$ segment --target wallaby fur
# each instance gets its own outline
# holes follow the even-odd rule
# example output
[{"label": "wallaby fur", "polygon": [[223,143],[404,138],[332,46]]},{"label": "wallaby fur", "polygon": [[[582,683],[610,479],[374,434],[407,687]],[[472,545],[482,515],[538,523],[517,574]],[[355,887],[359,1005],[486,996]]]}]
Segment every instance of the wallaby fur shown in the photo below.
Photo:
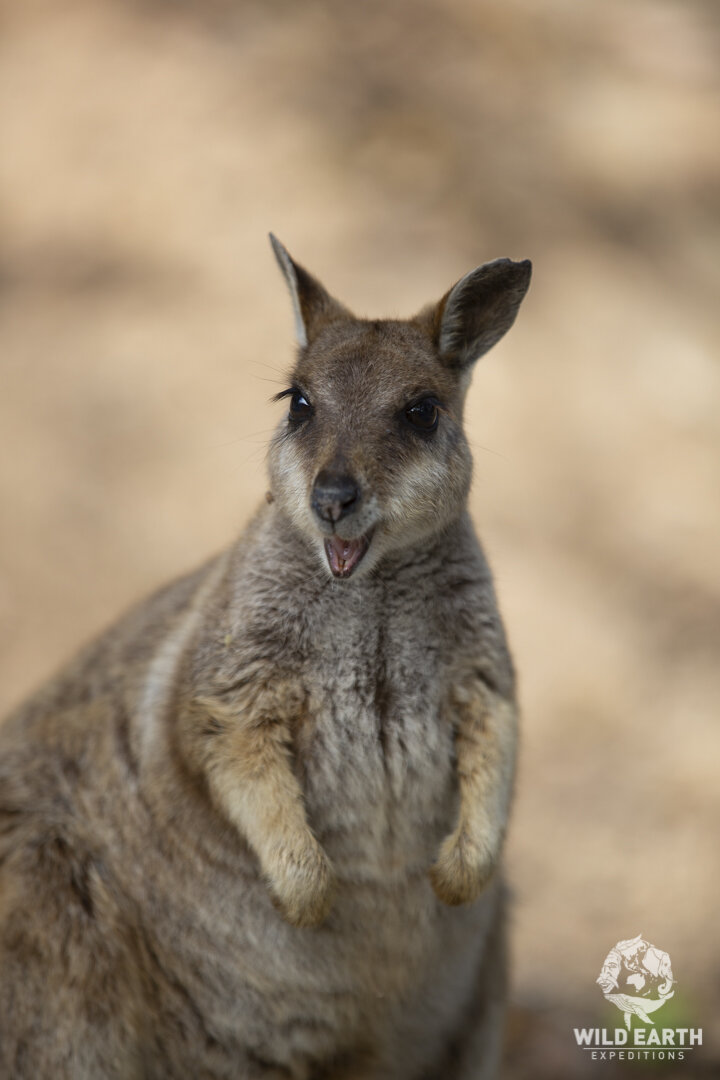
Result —
[{"label": "wallaby fur", "polygon": [[291,407],[271,442],[269,498],[231,549],[152,596],[106,633],[0,727],[0,1077],[15,1080],[176,1080],[221,1078],[247,1080],[478,1080],[496,1069],[505,989],[503,890],[498,869],[513,780],[516,726],[513,670],[488,568],[466,510],[472,463],[463,430],[463,404],[473,362],[509,329],[529,284],[530,263],[500,259],[470,272],[437,303],[410,320],[358,320],[272,240],[295,307],[299,351],[287,395]]}]

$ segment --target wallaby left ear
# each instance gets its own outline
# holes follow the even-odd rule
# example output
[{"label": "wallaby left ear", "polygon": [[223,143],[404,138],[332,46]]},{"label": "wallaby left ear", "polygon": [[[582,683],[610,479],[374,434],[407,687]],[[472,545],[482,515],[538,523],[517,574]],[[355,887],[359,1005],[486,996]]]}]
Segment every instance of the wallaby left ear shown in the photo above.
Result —
[{"label": "wallaby left ear", "polygon": [[529,286],[532,266],[529,260],[516,262],[503,257],[478,267],[457,282],[438,304],[424,310],[416,320],[431,336],[443,363],[459,368],[467,367],[494,346],[511,327]]},{"label": "wallaby left ear", "polygon": [[326,291],[323,285],[298,263],[294,261],[287,250],[271,232],[269,236],[275,256],[289,288],[294,310],[297,342],[302,347],[306,347],[327,323],[345,319],[352,319],[352,313]]}]

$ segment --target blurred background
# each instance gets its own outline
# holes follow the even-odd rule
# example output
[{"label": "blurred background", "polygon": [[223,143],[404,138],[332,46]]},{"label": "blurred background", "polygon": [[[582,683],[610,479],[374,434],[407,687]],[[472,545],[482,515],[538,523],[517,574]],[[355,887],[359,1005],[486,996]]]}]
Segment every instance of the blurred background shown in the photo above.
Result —
[{"label": "blurred background", "polygon": [[477,263],[500,256],[533,258],[535,279],[514,331],[477,367],[468,413],[476,464],[472,508],[491,560],[521,679],[525,732],[508,860],[513,891],[513,1002],[506,1057],[507,1077],[616,1076],[576,1048],[572,1028],[623,1022],[594,983],[609,947],[639,933],[671,955],[678,989],[669,1022],[704,1028],[705,1045],[681,1065],[662,1065],[663,1077],[715,1075],[720,1062],[720,723],[720,320],[720,17],[712,0],[544,0],[423,0],[307,1],[25,0],[4,5],[0,66],[2,195],[0,409],[0,706],[14,704],[130,602],[232,540],[263,494],[265,443],[284,406],[269,404],[293,358],[292,311],[266,238],[268,228],[358,314],[410,315]]}]

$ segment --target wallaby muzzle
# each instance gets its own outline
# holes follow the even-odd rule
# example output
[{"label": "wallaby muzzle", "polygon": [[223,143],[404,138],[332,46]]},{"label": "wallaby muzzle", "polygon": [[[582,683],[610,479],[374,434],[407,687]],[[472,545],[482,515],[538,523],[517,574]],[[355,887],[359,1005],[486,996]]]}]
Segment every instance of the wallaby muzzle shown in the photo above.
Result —
[{"label": "wallaby muzzle", "polygon": [[334,526],[357,508],[361,497],[359,487],[353,478],[346,474],[340,474],[324,468],[318,474],[314,482],[311,499],[311,507],[321,522]]},{"label": "wallaby muzzle", "polygon": [[331,467],[322,469],[315,478],[310,501],[312,509],[325,533],[329,527],[333,535],[325,535],[324,548],[330,570],[335,578],[346,578],[350,576],[362,560],[368,549],[371,533],[347,539],[338,534],[338,524],[358,509],[361,502],[361,490],[355,479],[347,473]]}]

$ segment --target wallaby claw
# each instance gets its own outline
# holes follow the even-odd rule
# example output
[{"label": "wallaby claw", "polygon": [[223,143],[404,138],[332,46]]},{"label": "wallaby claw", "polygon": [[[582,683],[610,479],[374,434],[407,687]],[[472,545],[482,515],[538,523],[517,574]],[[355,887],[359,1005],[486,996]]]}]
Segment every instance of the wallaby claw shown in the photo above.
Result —
[{"label": "wallaby claw", "polygon": [[471,902],[477,899],[489,883],[497,867],[497,859],[490,857],[490,853],[474,841],[465,833],[454,832],[442,843],[436,863],[429,870],[430,880],[436,896],[445,904],[455,906]]},{"label": "wallaby claw", "polygon": [[270,891],[273,902],[284,918],[292,925],[299,928],[307,928],[319,926],[325,921],[331,909],[336,885],[335,875],[329,859],[320,845],[313,839],[301,849],[284,853],[269,880]]}]

